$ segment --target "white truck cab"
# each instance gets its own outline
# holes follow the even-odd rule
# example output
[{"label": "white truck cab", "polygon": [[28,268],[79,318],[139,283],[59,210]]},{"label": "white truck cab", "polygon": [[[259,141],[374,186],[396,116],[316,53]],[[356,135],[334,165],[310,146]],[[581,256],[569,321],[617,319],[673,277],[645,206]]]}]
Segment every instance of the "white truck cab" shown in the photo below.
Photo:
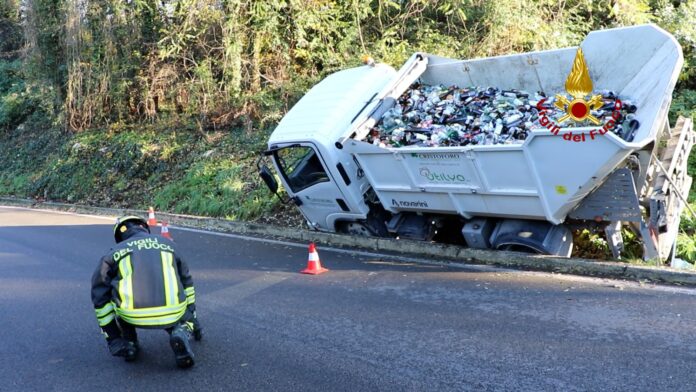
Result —
[{"label": "white truck cab", "polygon": [[270,137],[265,155],[270,156],[284,187],[306,219],[309,226],[316,230],[335,232],[337,222],[350,222],[367,219],[368,207],[363,200],[363,195],[370,186],[365,176],[358,176],[359,171],[356,163],[348,153],[336,147],[336,141],[343,136],[358,115],[376,103],[374,99],[397,73],[393,68],[381,64],[374,66],[363,66],[334,73],[312,88],[288,113],[281,121]]}]

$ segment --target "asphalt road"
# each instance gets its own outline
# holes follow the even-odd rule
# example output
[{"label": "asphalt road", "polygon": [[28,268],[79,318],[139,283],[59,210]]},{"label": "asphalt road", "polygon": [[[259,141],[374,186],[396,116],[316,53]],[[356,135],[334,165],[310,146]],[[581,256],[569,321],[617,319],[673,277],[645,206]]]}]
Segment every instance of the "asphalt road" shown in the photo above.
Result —
[{"label": "asphalt road", "polygon": [[194,368],[185,371],[176,368],[165,331],[140,331],[141,355],[134,364],[110,356],[99,332],[89,296],[91,275],[100,256],[112,246],[111,221],[100,218],[0,207],[0,319],[3,327],[0,360],[0,391],[192,390],[289,391],[688,391],[696,391],[696,292],[688,289],[664,288],[617,281],[570,277],[478,267],[456,268],[412,263],[319,248],[321,260],[331,271],[318,277],[299,274],[308,259],[305,246],[170,229],[191,268],[196,286],[198,313],[207,334],[202,342],[193,342],[197,362]]}]

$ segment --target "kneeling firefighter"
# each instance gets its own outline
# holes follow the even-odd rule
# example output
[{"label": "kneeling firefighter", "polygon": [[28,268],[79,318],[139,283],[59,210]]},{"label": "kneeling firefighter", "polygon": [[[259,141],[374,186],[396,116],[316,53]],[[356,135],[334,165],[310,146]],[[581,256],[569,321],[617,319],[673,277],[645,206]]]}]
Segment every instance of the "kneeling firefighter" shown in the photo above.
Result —
[{"label": "kneeling firefighter", "polygon": [[135,360],[139,350],[136,328],[166,329],[170,336],[170,342],[178,367],[189,367],[195,364],[189,341],[191,334],[200,341],[202,333],[195,311],[195,293],[192,279],[187,266],[175,249],[175,245],[171,240],[151,234],[147,221],[137,216],[119,217],[114,226],[114,234],[117,245],[101,259],[93,275],[91,294],[98,322],[106,338],[111,355],[125,357],[126,362]]}]

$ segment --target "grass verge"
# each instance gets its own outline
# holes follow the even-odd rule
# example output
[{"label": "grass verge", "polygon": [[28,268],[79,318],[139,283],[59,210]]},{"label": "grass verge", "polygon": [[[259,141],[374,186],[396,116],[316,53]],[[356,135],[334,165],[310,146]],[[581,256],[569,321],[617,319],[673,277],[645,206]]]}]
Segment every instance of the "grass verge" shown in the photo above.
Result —
[{"label": "grass verge", "polygon": [[[149,206],[177,213],[219,217],[240,220],[290,224],[296,212],[278,202],[258,179],[255,164],[257,153],[263,149],[268,132],[262,131],[252,134],[240,130],[203,134],[191,129],[173,127],[159,128],[146,126],[135,128],[125,127],[71,134],[51,130],[38,132],[26,130],[18,130],[0,135],[0,194],[102,206],[125,207],[145,209]],[[286,217],[284,221],[273,221],[274,217]]]}]

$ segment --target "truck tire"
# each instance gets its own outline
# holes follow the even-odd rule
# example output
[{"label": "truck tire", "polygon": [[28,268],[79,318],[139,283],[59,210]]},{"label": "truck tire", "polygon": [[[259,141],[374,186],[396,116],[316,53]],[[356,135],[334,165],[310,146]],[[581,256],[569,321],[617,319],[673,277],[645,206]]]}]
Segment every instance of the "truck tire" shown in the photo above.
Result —
[{"label": "truck tire", "polygon": [[351,235],[358,236],[372,237],[377,236],[366,224],[359,222],[340,222],[337,226],[337,231],[342,233]]},{"label": "truck tire", "polygon": [[390,235],[386,228],[385,222],[380,222],[376,216],[368,216],[367,221],[357,221],[351,222],[345,221],[336,223],[336,231],[342,233],[359,236],[374,237],[390,237]]},{"label": "truck tire", "polygon": [[496,226],[491,235],[490,243],[492,248],[500,250],[506,250],[569,257],[572,251],[573,240],[572,233],[568,227],[563,225],[554,225],[545,221],[538,221],[514,219],[506,219],[499,222]]}]

